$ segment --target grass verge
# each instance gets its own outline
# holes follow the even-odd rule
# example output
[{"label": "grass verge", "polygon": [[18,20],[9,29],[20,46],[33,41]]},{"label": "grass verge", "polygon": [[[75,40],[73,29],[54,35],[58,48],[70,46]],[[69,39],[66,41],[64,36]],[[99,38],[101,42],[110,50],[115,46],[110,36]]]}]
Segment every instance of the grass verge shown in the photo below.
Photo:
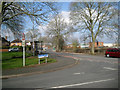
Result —
[{"label": "grass verge", "polygon": [[[23,67],[23,60],[21,52],[11,52],[13,53],[9,52],[11,53],[7,52],[3,54],[2,57],[2,68],[3,70],[8,69],[19,68]],[[26,57],[25,62],[26,66],[34,65],[38,64],[38,57],[36,56],[32,57],[34,56],[30,57]],[[56,62],[56,60],[51,58],[47,58],[47,63],[52,63]],[[44,63],[45,63],[45,58],[42,58],[41,60],[41,64]],[[28,54],[26,54],[26,56],[31,56]]]}]

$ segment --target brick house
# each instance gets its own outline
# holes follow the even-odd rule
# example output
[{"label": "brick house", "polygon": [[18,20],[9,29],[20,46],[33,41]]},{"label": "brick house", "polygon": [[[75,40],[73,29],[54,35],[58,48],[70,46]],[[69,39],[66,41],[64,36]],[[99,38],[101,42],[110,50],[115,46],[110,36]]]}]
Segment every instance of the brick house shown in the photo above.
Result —
[{"label": "brick house", "polygon": [[17,40],[12,41],[10,45],[11,46],[22,46],[22,41],[18,39],[15,39]]},{"label": "brick house", "polygon": [[9,46],[11,44],[9,43],[11,42],[7,41],[7,37],[3,38],[5,37],[1,37],[0,41],[0,45],[5,46]]},{"label": "brick house", "polygon": [[[95,42],[95,47],[94,45],[95,48],[99,47],[103,47],[103,45],[104,47],[103,42]],[[91,48],[92,44],[92,42],[89,42],[89,48]]]}]

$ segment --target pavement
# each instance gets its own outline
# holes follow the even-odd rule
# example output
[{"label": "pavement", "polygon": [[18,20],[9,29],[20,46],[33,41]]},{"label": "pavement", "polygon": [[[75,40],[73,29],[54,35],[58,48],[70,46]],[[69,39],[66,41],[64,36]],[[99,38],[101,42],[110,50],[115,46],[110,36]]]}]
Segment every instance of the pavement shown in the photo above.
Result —
[{"label": "pavement", "polygon": [[20,68],[13,69],[3,70],[2,73],[2,78],[5,79],[11,78],[15,77],[24,76],[35,74],[45,73],[59,70],[66,68],[69,68],[77,64],[78,62],[79,61],[72,58],[62,56],[58,55],[55,56],[55,55],[56,54],[50,56],[54,56],[56,57],[54,58],[58,61],[54,63],[40,64],[39,64],[32,66],[28,66]]}]

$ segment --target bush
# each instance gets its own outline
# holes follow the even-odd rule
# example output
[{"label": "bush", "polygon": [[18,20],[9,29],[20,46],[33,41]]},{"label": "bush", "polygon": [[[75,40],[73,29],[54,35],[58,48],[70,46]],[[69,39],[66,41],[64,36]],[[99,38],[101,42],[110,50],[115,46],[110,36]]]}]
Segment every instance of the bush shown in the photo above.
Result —
[{"label": "bush", "polygon": [[11,47],[7,46],[3,46],[0,48],[5,49],[9,49]]},{"label": "bush", "polygon": [[29,51],[31,50],[31,46],[26,46],[26,50]]},{"label": "bush", "polygon": [[9,48],[17,48],[21,49],[23,47],[21,46],[12,46]]}]

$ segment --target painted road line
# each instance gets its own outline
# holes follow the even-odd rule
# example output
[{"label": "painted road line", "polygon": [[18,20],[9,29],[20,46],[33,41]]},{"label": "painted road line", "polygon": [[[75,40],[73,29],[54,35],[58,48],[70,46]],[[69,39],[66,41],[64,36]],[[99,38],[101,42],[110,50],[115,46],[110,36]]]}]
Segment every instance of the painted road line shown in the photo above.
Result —
[{"label": "painted road line", "polygon": [[103,67],[104,69],[111,70],[117,70],[119,69],[107,67]]},{"label": "painted road line", "polygon": [[66,85],[61,86],[51,87],[52,88],[62,88],[69,87],[78,86],[90,84],[103,82],[115,80],[114,78],[111,79],[101,80],[88,82],[76,84]]},{"label": "painted road line", "polygon": [[80,73],[74,73],[74,75],[84,74],[86,73],[82,72]]}]

